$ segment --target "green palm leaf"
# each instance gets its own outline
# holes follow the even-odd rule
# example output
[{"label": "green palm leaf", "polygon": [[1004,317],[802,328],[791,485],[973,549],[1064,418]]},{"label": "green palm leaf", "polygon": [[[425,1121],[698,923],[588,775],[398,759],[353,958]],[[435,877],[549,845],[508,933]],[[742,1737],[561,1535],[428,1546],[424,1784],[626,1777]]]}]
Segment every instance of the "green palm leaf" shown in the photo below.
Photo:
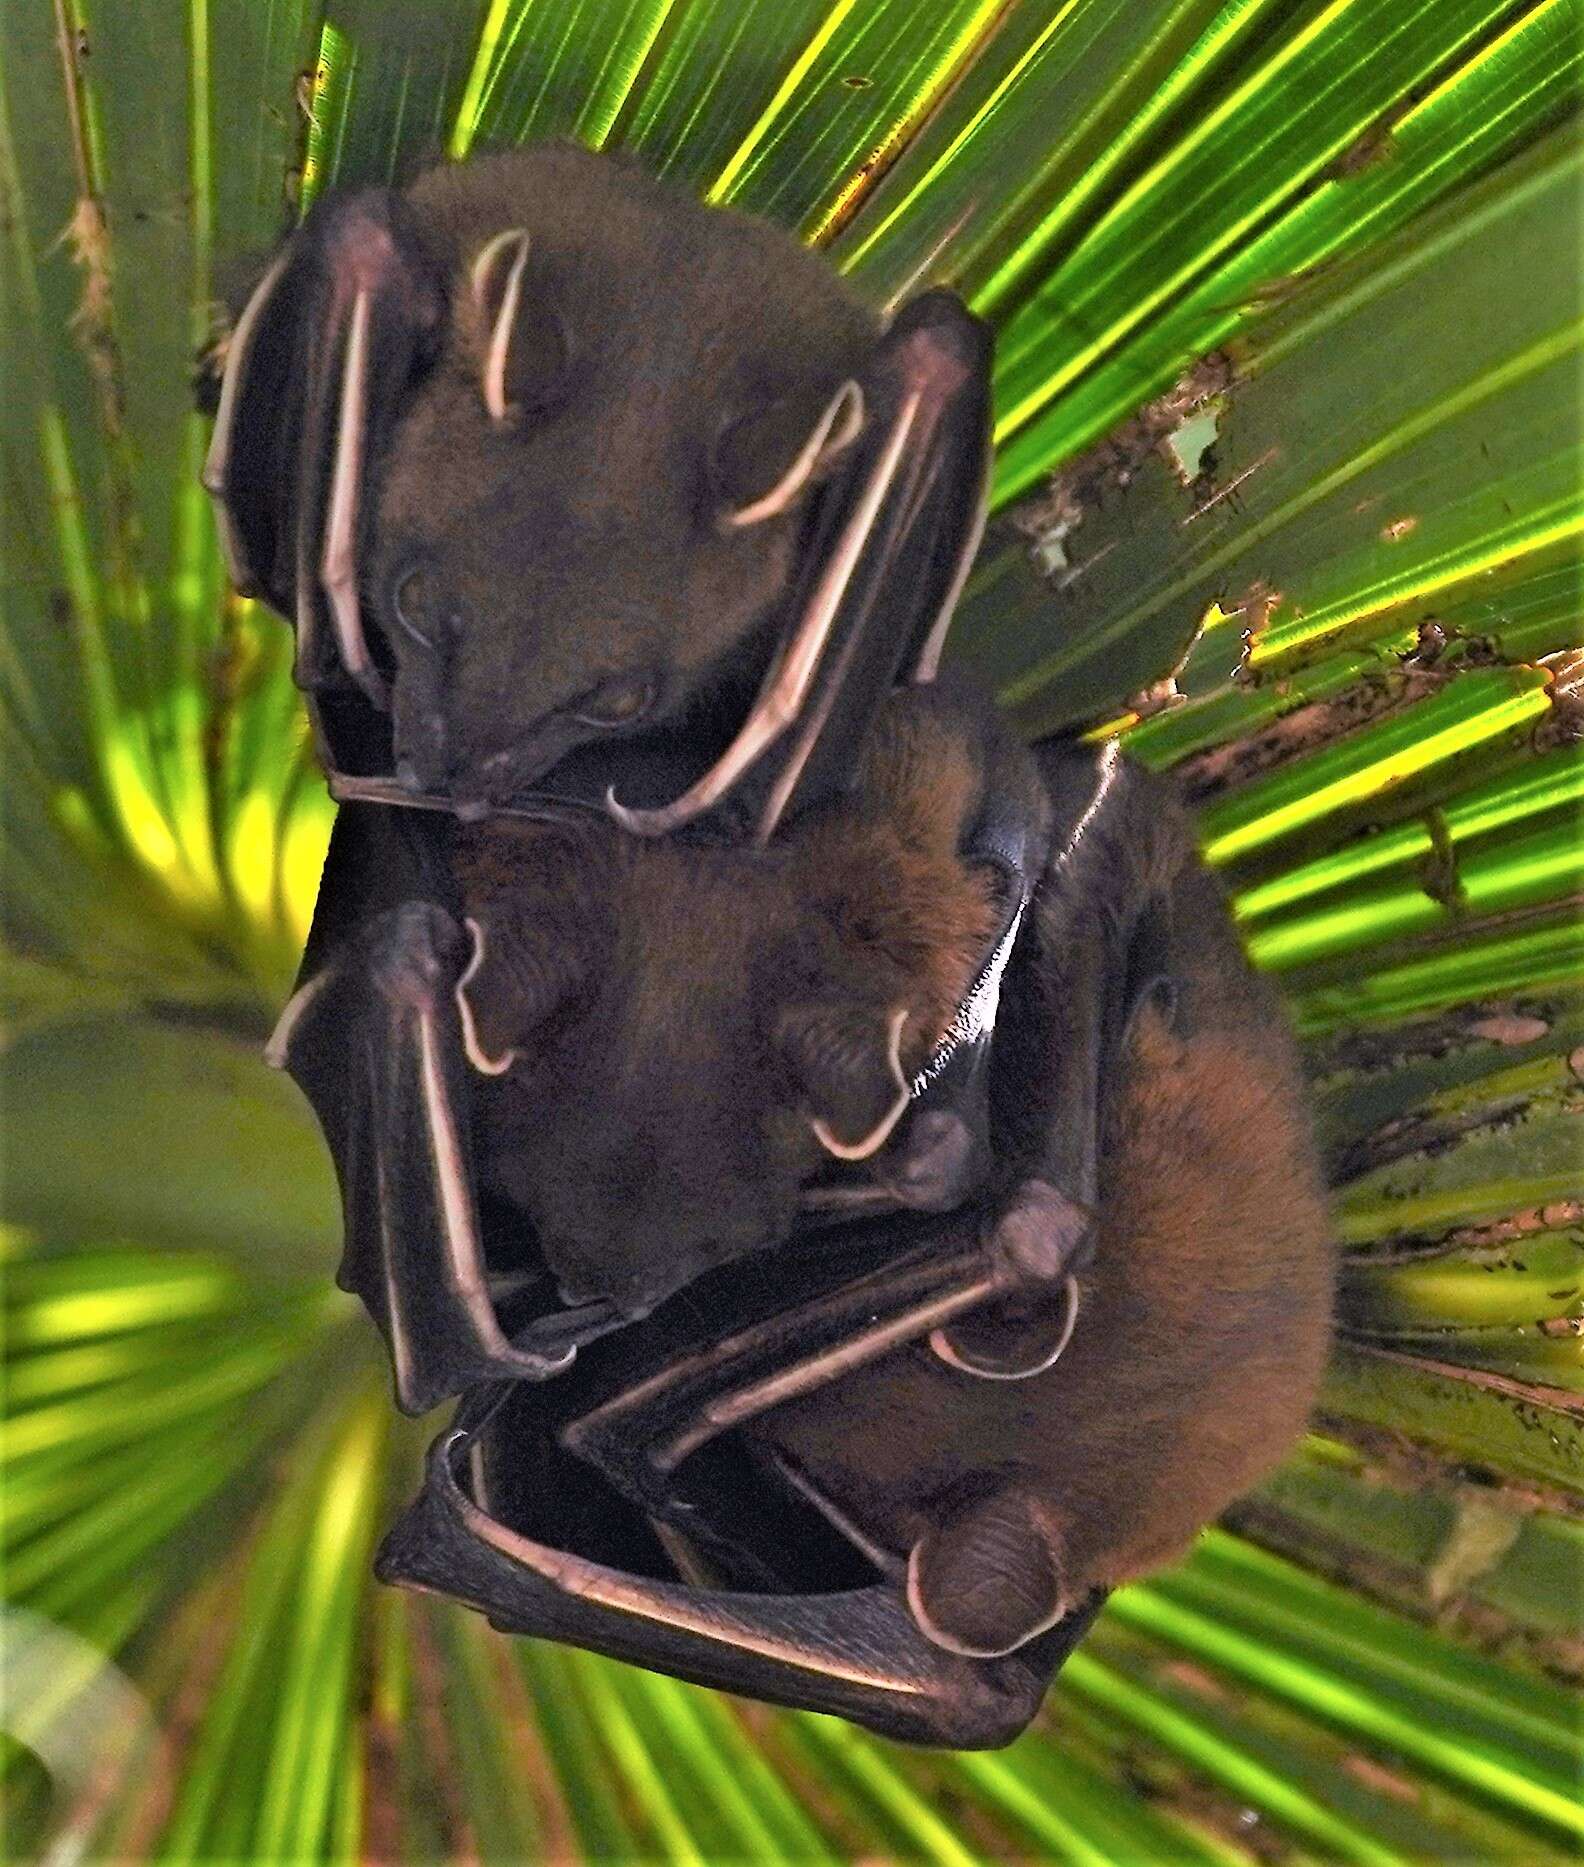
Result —
[{"label": "green palm leaf", "polygon": [[[185,8],[29,0],[6,12],[0,74],[5,511],[0,646],[6,957],[6,1808],[16,1837],[54,1858],[970,1859],[1035,1855],[1077,1862],[1573,1858],[1580,1842],[1576,1697],[1584,1307],[1584,1005],[1579,998],[1580,353],[1577,0],[194,0]],[[1025,1739],[997,1756],[913,1755],[817,1717],[774,1714],[541,1643],[502,1641],[467,1613],[373,1587],[371,1539],[413,1482],[421,1437],[391,1417],[371,1333],[329,1282],[337,1222],[329,1168],[300,1099],[256,1059],[306,926],[331,813],[300,725],[283,625],[227,593],[196,473],[206,439],[187,387],[219,280],[333,178],[383,179],[440,156],[550,134],[626,149],[709,198],[773,217],[822,247],[878,303],[929,277],[953,282],[998,326],[996,515],[953,639],[1026,730],[1104,729],[1187,784],[1257,960],[1279,974],[1307,1040],[1346,1252],[1338,1345],[1313,1438],[1176,1571],[1119,1594]]]}]

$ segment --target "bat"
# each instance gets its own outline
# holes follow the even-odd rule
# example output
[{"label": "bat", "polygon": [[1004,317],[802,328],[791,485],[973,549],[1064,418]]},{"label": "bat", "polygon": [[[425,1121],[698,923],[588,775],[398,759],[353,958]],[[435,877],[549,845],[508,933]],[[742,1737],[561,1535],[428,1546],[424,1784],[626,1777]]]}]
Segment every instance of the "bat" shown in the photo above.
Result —
[{"label": "bat", "polygon": [[894,694],[865,746],[856,789],[803,814],[764,848],[632,840],[586,810],[468,825],[355,806],[343,812],[304,976],[274,1045],[319,1112],[341,1175],[348,1238],[343,1274],[385,1330],[407,1410],[463,1395],[418,1496],[381,1548],[383,1578],[460,1596],[509,1630],[557,1637],[704,1683],[841,1714],[893,1737],[958,1746],[1005,1743],[1025,1725],[1109,1588],[1178,1554],[1200,1526],[1273,1464],[1302,1426],[1326,1349],[1331,1271],[1329,1233],[1293,1052],[1273,993],[1251,974],[1170,789],[1102,749],[1020,749],[958,682]]},{"label": "bat", "polygon": [[926,291],[883,326],[826,264],[773,227],[693,200],[619,158],[551,143],[429,171],[406,189],[329,190],[267,266],[226,337],[212,445],[204,468],[234,581],[293,620],[296,668],[336,796],[438,808],[466,818],[517,807],[548,785],[654,837],[688,824],[765,841],[779,818],[849,781],[859,730],[892,684],[933,674],[946,623],[982,533],[989,441],[989,333],[950,292]]}]

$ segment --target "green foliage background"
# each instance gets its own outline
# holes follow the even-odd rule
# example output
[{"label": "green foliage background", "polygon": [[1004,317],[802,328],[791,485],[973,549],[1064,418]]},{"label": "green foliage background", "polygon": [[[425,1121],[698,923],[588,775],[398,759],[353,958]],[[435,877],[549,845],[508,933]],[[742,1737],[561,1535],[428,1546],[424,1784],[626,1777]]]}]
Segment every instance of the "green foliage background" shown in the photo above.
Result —
[{"label": "green foliage background", "polygon": [[[5,537],[0,695],[5,827],[6,1808],[17,1848],[66,1859],[1055,1859],[1096,1863],[1573,1858],[1584,1833],[1578,1790],[1584,1039],[1580,960],[1579,0],[9,0],[0,48]],[[297,1093],[257,1061],[307,922],[330,815],[288,679],[288,630],[226,591],[196,471],[207,439],[187,387],[225,265],[268,244],[327,180],[397,177],[420,159],[555,133],[627,149],[700,192],[796,228],[882,302],[923,278],[951,281],[998,324],[998,512],[954,637],[1028,732],[1097,727],[1185,778],[1260,963],[1279,972],[1307,1041],[1346,1251],[1339,1342],[1313,1437],[1176,1571],[1118,1595],[1027,1738],[996,1756],[911,1755],[819,1718],[772,1714],[582,1655],[498,1638],[461,1610],[372,1588],[371,1540],[410,1485],[422,1436],[393,1418],[370,1330],[330,1285],[337,1230],[330,1170]]]}]

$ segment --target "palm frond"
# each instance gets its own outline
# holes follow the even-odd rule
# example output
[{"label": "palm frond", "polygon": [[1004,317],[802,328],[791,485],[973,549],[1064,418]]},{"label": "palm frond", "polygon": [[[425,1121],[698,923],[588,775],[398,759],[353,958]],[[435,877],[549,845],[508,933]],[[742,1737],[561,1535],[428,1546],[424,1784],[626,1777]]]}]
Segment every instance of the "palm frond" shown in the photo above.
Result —
[{"label": "palm frond", "polygon": [[[205,0],[180,9],[59,0],[7,11],[0,76],[4,445],[0,740],[5,772],[7,1484],[7,1652],[76,1654],[30,1707],[7,1706],[6,1812],[56,1858],[1145,1860],[1215,1862],[1575,1857],[1584,1202],[1574,1131],[1584,1096],[1578,812],[1581,647],[1577,102],[1584,12],[1577,0]],[[953,639],[1024,729],[1108,732],[1188,787],[1256,959],[1279,977],[1305,1034],[1346,1255],[1338,1343],[1314,1437],[1177,1570],[1118,1595],[1025,1739],[997,1756],[925,1757],[542,1644],[504,1641],[462,1611],[373,1587],[371,1538],[413,1482],[418,1440],[390,1418],[370,1333],[329,1285],[337,1220],[331,1173],[301,1101],[253,1061],[304,934],[331,814],[301,727],[283,625],[227,592],[196,475],[206,437],[188,388],[222,283],[333,179],[397,179],[425,160],[551,134],[629,151],[708,198],[772,217],[819,245],[879,304],[930,278],[953,282],[998,326],[996,515]],[[83,1730],[116,1679],[148,1708],[102,1771],[73,1774],[49,1732]]]}]

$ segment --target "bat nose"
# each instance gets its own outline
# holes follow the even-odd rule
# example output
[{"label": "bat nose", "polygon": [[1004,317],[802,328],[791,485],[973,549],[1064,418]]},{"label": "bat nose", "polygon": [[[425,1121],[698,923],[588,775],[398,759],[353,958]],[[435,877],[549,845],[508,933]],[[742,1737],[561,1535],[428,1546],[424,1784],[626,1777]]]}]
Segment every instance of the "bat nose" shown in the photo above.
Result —
[{"label": "bat nose", "polygon": [[485,806],[505,806],[519,800],[544,778],[579,741],[574,724],[559,716],[531,723],[525,731],[515,732],[503,742],[498,738],[484,744],[456,748],[447,780],[453,798],[474,800]]},{"label": "bat nose", "polygon": [[482,759],[472,777],[491,804],[506,804],[545,775],[555,760],[531,745],[527,747],[511,746],[492,753]]}]

